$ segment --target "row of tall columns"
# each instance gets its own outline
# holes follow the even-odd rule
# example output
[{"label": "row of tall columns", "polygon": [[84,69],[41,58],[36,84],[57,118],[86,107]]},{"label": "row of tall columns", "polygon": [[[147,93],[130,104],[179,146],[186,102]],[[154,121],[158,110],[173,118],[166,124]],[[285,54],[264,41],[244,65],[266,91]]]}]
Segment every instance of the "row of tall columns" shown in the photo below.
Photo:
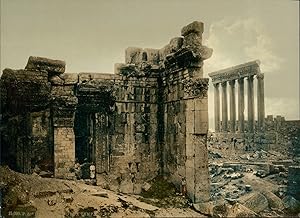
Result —
[{"label": "row of tall columns", "polygon": [[[220,98],[219,83],[214,83],[214,96],[215,131],[218,132],[236,132],[236,107],[235,88],[236,80],[229,80],[221,83],[222,89],[222,126],[220,126]],[[260,73],[261,74],[257,74],[257,108],[258,126],[258,130],[262,130],[264,126],[265,109],[264,106],[264,75]],[[254,132],[255,121],[254,116],[254,76],[252,75],[247,77],[248,84],[248,88],[247,92],[248,96],[248,132]],[[245,121],[244,116],[245,102],[244,97],[245,93],[244,88],[244,78],[241,78],[237,80],[238,82],[238,122],[239,120],[238,131],[241,133],[245,131]],[[230,126],[228,129],[228,114],[227,91],[227,82],[229,82],[229,90]]]}]

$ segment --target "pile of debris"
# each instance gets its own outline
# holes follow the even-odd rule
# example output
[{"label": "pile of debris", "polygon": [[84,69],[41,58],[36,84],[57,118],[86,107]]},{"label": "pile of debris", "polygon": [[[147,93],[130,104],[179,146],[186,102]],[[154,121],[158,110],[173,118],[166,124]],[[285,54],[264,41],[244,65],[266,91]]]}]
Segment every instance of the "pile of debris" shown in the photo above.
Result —
[{"label": "pile of debris", "polygon": [[[273,160],[275,161],[263,162],[246,161],[217,163],[211,161],[209,167],[211,178],[211,202],[208,202],[194,205],[195,209],[202,213],[213,216],[280,216],[295,215],[300,212],[300,201],[298,200],[287,191],[288,187],[288,170],[294,164],[292,160]],[[266,154],[263,152],[256,152],[256,154]]]}]

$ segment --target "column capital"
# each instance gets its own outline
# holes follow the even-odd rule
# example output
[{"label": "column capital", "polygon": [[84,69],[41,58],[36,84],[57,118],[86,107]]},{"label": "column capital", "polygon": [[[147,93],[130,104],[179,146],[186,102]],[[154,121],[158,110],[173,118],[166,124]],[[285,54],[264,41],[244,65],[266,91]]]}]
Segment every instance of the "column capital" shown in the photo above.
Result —
[{"label": "column capital", "polygon": [[235,80],[230,80],[229,83],[232,87],[235,83]]},{"label": "column capital", "polygon": [[255,76],[251,75],[246,78],[249,80],[253,80],[255,78],[253,77]]},{"label": "column capital", "polygon": [[220,83],[215,83],[212,85],[216,88],[218,88]]},{"label": "column capital", "polygon": [[257,73],[257,79],[263,80],[264,78],[264,74],[263,73],[259,73],[258,75]]}]

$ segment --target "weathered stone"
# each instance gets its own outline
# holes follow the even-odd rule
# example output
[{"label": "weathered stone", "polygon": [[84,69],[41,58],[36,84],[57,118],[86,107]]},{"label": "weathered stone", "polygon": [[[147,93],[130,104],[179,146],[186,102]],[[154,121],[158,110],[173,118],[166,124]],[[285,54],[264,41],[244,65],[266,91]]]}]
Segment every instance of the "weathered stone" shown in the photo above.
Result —
[{"label": "weathered stone", "polygon": [[146,182],[145,182],[142,187],[142,190],[147,191],[151,188],[151,184],[150,184]]},{"label": "weathered stone", "polygon": [[298,200],[300,200],[300,166],[290,166],[288,169],[288,191],[287,189],[288,194],[292,196]]},{"label": "weathered stone", "polygon": [[55,75],[51,77],[50,76],[49,81],[54,85],[63,85],[64,84],[64,80],[59,77],[60,76]]},{"label": "weathered stone", "polygon": [[278,197],[273,193],[269,191],[264,191],[263,194],[265,196],[268,201],[269,207],[271,208],[275,208],[281,210],[285,209],[284,208],[284,205],[281,199]]},{"label": "weathered stone", "polygon": [[267,198],[264,195],[257,192],[253,192],[253,193],[248,194],[241,197],[240,199],[240,203],[244,205],[246,207],[254,211],[254,212],[258,213],[268,208],[269,206]]},{"label": "weathered stone", "polygon": [[38,57],[30,56],[28,60],[27,64],[25,68],[26,69],[30,70],[45,71],[49,73],[49,75],[58,75],[64,73],[65,69],[65,62],[60,60],[56,60],[40,57]]},{"label": "weathered stone", "polygon": [[171,39],[169,43],[170,49],[170,53],[178,51],[182,46],[183,44],[183,37],[176,37],[172,39]]},{"label": "weathered stone", "polygon": [[[206,144],[208,124],[207,103],[208,79],[202,79],[203,60],[208,57],[204,48],[200,58],[201,48],[201,24],[194,23],[186,27],[184,31],[185,37],[175,37],[163,50],[151,49],[131,48],[126,49],[126,63],[116,65],[114,74],[83,73],[75,74],[63,74],[65,66],[63,62],[47,59],[30,57],[26,68],[31,70],[6,70],[1,77],[1,98],[6,102],[1,107],[1,112],[8,127],[1,128],[8,132],[10,143],[1,144],[5,158],[5,163],[18,166],[17,170],[29,173],[36,163],[44,172],[51,168],[56,178],[74,179],[76,174],[77,178],[87,178],[96,175],[96,179],[105,181],[106,187],[126,193],[138,193],[151,187],[144,181],[149,181],[160,174],[169,175],[170,180],[178,187],[186,183],[186,192],[193,202],[203,202],[208,200],[210,196],[207,150]],[[42,169],[42,158],[51,161],[47,169]],[[187,43],[187,47],[183,47],[184,39]],[[48,157],[40,150],[45,150]],[[91,178],[90,183],[96,182]],[[4,138],[1,131],[1,140]]]},{"label": "weathered stone", "polygon": [[145,51],[147,55],[147,59],[146,61],[152,64],[156,64],[155,65],[159,64],[159,50],[157,49],[153,49],[145,48],[144,51]]},{"label": "weathered stone", "polygon": [[212,55],[213,51],[214,50],[205,46],[201,46],[199,50],[199,53],[198,53],[201,58],[201,59],[205,60],[210,58]]},{"label": "weathered stone", "polygon": [[103,192],[97,191],[98,192],[91,194],[94,196],[102,197],[107,198],[108,198],[108,196],[107,192]]},{"label": "weathered stone", "polygon": [[292,210],[292,211],[299,210],[300,206],[300,201],[297,200],[293,197],[289,195],[288,195],[286,196],[282,199],[282,200],[284,204],[285,208]]},{"label": "weathered stone", "polygon": [[227,216],[230,217],[259,217],[258,214],[257,214],[253,211],[246,207],[238,203],[234,204],[229,210]]},{"label": "weathered stone", "polygon": [[191,33],[202,34],[204,30],[204,25],[203,23],[198,21],[195,21],[190,24],[182,28],[181,33],[182,36],[185,36]]},{"label": "weathered stone", "polygon": [[143,49],[142,48],[132,47],[128,47],[125,51],[125,63],[128,64],[137,64],[141,63],[143,56],[142,58],[143,53]]},{"label": "weathered stone", "polygon": [[43,72],[36,71],[22,70],[18,70],[4,69],[0,82],[2,87],[2,92],[6,92],[5,98],[7,102],[3,102],[2,100],[1,104],[3,104],[8,108],[2,108],[2,110],[12,113],[22,113],[25,111],[29,111],[45,109],[49,105],[50,101],[50,83],[48,82],[48,78],[47,73]]},{"label": "weathered stone", "polygon": [[206,215],[213,215],[213,212],[214,202],[210,201],[208,202],[193,204],[194,209],[199,212]]},{"label": "weathered stone", "polygon": [[66,73],[59,76],[64,82],[64,85],[73,85],[78,83],[79,81],[78,74],[74,73]]}]

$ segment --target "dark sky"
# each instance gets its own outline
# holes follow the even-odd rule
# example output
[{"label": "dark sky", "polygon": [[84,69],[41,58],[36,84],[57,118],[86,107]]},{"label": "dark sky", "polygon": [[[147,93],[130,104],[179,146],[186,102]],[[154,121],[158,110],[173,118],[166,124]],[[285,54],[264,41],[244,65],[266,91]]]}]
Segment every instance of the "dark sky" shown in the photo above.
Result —
[{"label": "dark sky", "polygon": [[[1,70],[8,68],[18,69],[25,67],[29,55],[46,57],[65,60],[67,64],[67,72],[113,72],[114,63],[124,62],[124,51],[126,47],[133,46],[147,48],[161,48],[172,38],[180,35],[181,28],[196,19],[205,23],[204,43],[215,50],[211,59],[205,61],[205,75],[210,72],[257,59],[261,60],[261,69],[265,76],[265,92],[266,114],[283,115],[288,119],[299,119],[299,17],[299,2],[290,0],[197,0],[193,1],[185,0],[73,0],[1,0]],[[213,115],[212,102],[213,98],[212,89],[209,89],[209,114],[211,119]]]}]

